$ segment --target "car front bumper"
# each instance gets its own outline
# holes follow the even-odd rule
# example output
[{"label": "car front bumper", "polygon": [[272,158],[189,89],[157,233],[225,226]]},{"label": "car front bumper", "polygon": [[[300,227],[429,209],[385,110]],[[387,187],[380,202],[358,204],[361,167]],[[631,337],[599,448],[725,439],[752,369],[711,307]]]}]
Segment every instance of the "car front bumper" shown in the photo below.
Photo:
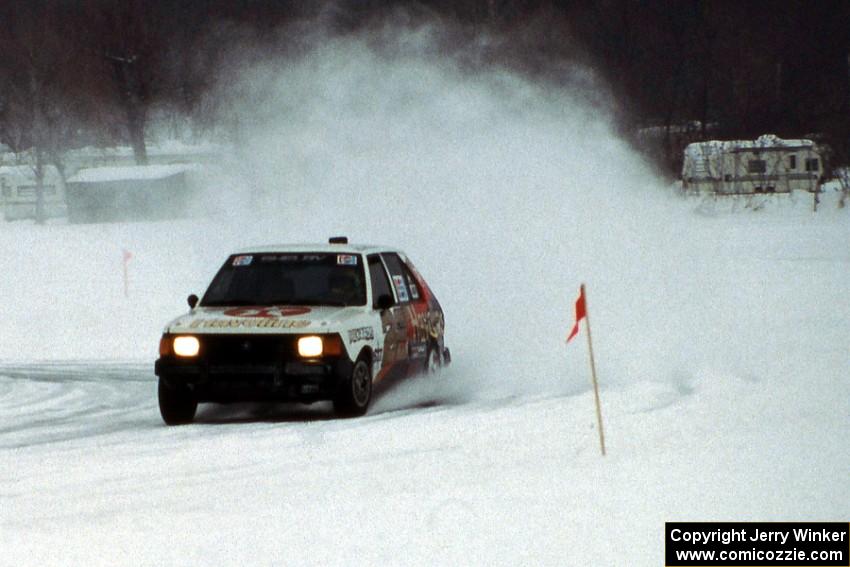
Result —
[{"label": "car front bumper", "polygon": [[171,387],[184,387],[192,391],[198,401],[230,402],[241,401],[282,401],[289,400],[310,401],[332,399],[341,381],[350,375],[352,364],[344,358],[306,362],[292,361],[270,364],[216,364],[200,361],[185,362],[161,357],[155,364],[155,373]]}]

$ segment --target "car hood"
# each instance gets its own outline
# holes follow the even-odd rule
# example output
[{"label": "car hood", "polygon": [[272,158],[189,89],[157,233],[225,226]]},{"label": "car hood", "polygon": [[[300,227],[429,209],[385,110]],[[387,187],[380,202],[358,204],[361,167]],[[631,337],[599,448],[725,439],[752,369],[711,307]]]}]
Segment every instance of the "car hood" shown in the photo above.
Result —
[{"label": "car hood", "polygon": [[338,332],[345,327],[347,322],[366,311],[366,307],[302,306],[257,306],[255,307],[198,307],[169,323],[164,331],[172,333],[263,334],[299,333],[307,332],[320,333]]}]

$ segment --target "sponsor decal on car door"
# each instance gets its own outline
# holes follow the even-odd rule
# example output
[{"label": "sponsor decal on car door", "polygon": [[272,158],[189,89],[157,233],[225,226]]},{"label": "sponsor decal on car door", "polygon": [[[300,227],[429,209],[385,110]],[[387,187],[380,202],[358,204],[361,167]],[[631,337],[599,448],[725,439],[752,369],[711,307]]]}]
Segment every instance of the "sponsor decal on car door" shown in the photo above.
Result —
[{"label": "sponsor decal on car door", "polygon": [[428,308],[423,292],[409,269],[398,255],[393,253],[384,253],[383,257],[392,279],[395,290],[398,296],[405,323],[406,341],[407,352],[412,369],[426,359],[429,338],[422,323]]},{"label": "sponsor decal on car door", "polygon": [[401,375],[406,371],[407,359],[407,322],[402,305],[400,305],[398,296],[391,286],[384,263],[379,255],[370,255],[368,259],[370,276],[372,285],[374,307],[377,308],[377,301],[380,296],[386,294],[391,296],[397,302],[394,306],[380,312],[383,343],[380,354],[374,357],[376,364],[380,358],[380,364],[373,373],[375,383],[386,378]]},{"label": "sponsor decal on car door", "polygon": [[409,259],[403,258],[405,266],[408,270],[408,276],[411,282],[410,287],[416,287],[420,299],[414,305],[414,326],[416,330],[424,340],[443,345],[444,321],[442,309],[436,298],[421,275]]}]

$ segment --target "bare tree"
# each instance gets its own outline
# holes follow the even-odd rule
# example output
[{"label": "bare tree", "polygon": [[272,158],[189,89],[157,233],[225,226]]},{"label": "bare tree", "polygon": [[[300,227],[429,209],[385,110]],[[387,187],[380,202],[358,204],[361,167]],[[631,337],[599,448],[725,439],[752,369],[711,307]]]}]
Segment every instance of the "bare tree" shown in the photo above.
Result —
[{"label": "bare tree", "polygon": [[113,87],[113,93],[123,114],[129,140],[137,164],[147,164],[148,160],[145,136],[151,106],[157,94],[156,87],[158,56],[163,49],[165,40],[159,35],[159,16],[162,12],[140,0],[130,0],[115,2],[92,0],[88,6],[87,13],[91,21],[91,49],[99,56]]},{"label": "bare tree", "polygon": [[0,138],[12,148],[21,163],[25,163],[33,168],[35,183],[35,218],[38,223],[43,223],[47,216],[44,194],[44,178],[47,165],[53,164],[64,178],[63,152],[70,144],[69,138],[71,134],[69,100],[65,82],[72,55],[58,30],[60,14],[48,3],[33,3],[16,6],[15,10],[5,13],[7,24],[0,38],[0,50],[5,54],[0,68],[5,86],[0,104]]}]

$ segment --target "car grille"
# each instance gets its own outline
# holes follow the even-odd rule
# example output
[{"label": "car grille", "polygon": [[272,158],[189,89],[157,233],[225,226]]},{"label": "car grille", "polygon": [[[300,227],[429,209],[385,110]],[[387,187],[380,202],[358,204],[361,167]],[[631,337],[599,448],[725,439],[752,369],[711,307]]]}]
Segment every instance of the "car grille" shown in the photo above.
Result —
[{"label": "car grille", "polygon": [[228,335],[203,335],[199,337],[202,345],[202,352],[201,357],[208,363],[218,365],[251,365],[276,364],[292,358],[295,354],[295,337],[289,336]]}]

